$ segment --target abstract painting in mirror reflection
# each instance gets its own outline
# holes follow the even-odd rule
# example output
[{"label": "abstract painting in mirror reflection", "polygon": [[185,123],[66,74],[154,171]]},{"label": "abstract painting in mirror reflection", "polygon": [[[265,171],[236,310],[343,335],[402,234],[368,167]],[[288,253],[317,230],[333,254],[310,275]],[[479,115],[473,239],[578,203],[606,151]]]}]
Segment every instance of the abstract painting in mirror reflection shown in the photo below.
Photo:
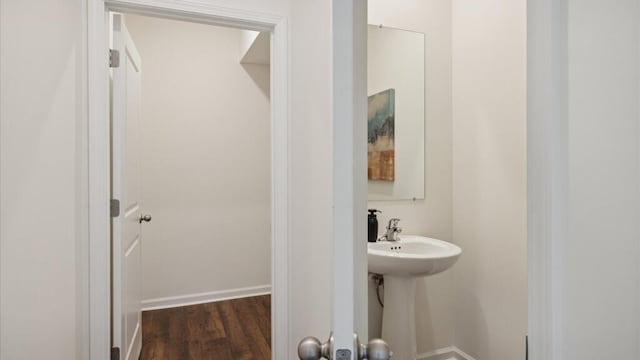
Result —
[{"label": "abstract painting in mirror reflection", "polygon": [[394,181],[395,177],[395,156],[394,135],[395,129],[394,125],[395,117],[395,89],[388,89],[368,97],[368,180],[375,180]]}]

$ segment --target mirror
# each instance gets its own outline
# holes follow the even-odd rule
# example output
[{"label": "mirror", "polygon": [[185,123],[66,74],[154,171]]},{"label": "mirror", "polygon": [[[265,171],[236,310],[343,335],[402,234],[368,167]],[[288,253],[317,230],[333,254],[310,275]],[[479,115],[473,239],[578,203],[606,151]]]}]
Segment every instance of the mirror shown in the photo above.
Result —
[{"label": "mirror", "polygon": [[391,200],[424,199],[425,154],[424,150],[425,122],[424,89],[425,73],[424,34],[410,31],[369,24],[368,32],[368,200]]}]

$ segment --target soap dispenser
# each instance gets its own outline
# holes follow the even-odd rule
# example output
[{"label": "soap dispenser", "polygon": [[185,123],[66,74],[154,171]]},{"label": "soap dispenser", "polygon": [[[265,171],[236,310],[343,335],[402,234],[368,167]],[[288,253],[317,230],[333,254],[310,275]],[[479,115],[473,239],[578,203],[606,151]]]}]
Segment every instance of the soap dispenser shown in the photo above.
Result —
[{"label": "soap dispenser", "polygon": [[368,217],[368,242],[375,242],[377,241],[378,233],[378,222],[377,218],[376,213],[380,213],[382,212],[376,209],[369,209],[368,212],[369,212]]}]

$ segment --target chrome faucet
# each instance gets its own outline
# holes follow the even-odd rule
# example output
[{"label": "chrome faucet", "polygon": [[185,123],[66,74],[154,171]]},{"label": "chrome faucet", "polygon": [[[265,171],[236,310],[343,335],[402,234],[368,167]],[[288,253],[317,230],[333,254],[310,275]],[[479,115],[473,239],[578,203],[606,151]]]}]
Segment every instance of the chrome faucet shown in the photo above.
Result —
[{"label": "chrome faucet", "polygon": [[383,239],[389,241],[397,241],[399,240],[398,235],[402,230],[398,225],[400,219],[396,218],[391,218],[386,229],[386,234],[380,239]]}]

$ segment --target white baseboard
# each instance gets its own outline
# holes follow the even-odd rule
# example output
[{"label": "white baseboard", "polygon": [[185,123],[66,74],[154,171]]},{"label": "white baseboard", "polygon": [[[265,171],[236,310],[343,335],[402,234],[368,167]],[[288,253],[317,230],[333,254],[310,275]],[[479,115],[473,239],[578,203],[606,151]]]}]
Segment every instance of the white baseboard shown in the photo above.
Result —
[{"label": "white baseboard", "polygon": [[416,360],[475,360],[475,359],[461,350],[456,347],[448,347],[417,355]]},{"label": "white baseboard", "polygon": [[144,300],[142,302],[142,311],[154,310],[207,303],[240,298],[271,294],[271,285],[264,285],[262,286],[258,286],[202,293],[152,299]]}]

